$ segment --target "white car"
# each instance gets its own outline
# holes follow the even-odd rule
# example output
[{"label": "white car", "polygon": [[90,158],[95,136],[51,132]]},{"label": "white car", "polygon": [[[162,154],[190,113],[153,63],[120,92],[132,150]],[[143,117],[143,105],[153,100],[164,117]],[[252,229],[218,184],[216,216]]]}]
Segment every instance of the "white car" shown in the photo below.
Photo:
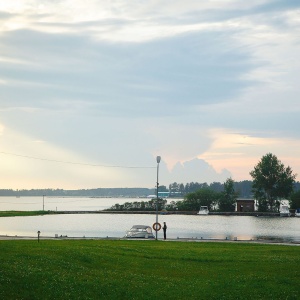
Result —
[{"label": "white car", "polygon": [[155,238],[152,232],[152,228],[150,226],[144,225],[133,225],[131,229],[126,232],[125,238],[147,238],[145,239],[151,238]]}]

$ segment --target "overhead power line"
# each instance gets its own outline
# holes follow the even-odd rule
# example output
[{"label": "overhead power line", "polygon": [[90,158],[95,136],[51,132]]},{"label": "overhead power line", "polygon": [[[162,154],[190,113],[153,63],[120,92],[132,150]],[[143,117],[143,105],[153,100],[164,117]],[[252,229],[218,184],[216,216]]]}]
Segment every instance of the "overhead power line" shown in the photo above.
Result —
[{"label": "overhead power line", "polygon": [[43,161],[59,163],[76,165],[80,165],[96,167],[113,168],[118,168],[137,169],[144,169],[157,168],[154,166],[130,166],[114,165],[110,165],[94,164],[84,163],[67,161],[50,159],[44,158],[35,157],[31,156],[24,155],[12,153],[0,151],[1,154],[9,155],[14,156],[30,159],[39,160]]}]

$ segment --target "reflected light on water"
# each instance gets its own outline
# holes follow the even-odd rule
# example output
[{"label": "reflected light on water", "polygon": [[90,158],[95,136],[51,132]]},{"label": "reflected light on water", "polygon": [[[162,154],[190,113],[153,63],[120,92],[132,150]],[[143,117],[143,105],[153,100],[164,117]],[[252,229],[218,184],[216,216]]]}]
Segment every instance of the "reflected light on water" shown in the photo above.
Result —
[{"label": "reflected light on water", "polygon": [[[281,239],[291,241],[300,241],[300,218],[260,217],[237,216],[187,215],[159,215],[159,223],[167,222],[168,229],[167,234],[167,238],[224,239],[236,240],[276,239]],[[68,214],[64,215],[51,215],[27,217],[20,217],[0,218],[0,235],[36,236],[36,231],[41,230],[41,236],[50,236],[54,238],[55,234],[72,237],[123,237],[126,231],[134,225],[152,225],[155,221],[155,214],[151,215],[145,214]],[[45,197],[45,210],[56,210],[83,211],[93,211],[102,210],[111,206],[117,203],[122,204],[126,202],[141,201],[144,199],[112,198],[105,198]],[[42,210],[43,201],[43,197],[0,197],[0,210]],[[158,238],[162,238],[162,230],[158,234]]]},{"label": "reflected light on water", "polygon": [[[166,222],[168,227],[167,234],[168,238],[226,239],[235,240],[255,240],[259,238],[278,239],[296,241],[300,241],[300,218],[273,218],[272,220],[245,216],[204,216],[168,215],[159,215],[159,223]],[[55,236],[55,234],[72,237],[123,237],[126,231],[133,225],[152,225],[155,221],[155,215],[137,214],[70,214],[68,215],[51,215],[28,217],[14,217],[0,218],[0,235],[10,235],[35,236],[38,230],[42,231],[41,236]],[[162,238],[162,231],[160,231],[157,238]]]}]

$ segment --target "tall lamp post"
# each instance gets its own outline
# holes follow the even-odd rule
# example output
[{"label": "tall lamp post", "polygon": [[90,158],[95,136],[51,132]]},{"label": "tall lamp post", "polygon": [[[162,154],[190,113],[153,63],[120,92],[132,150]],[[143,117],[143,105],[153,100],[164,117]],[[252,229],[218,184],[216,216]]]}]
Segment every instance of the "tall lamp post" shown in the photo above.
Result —
[{"label": "tall lamp post", "polygon": [[[158,192],[159,184],[158,180],[159,176],[159,164],[161,160],[161,157],[159,156],[156,157],[157,165],[157,179],[156,194],[156,225],[158,222]],[[157,239],[157,229],[156,231],[156,241]]]},{"label": "tall lamp post", "polygon": [[43,212],[44,210],[44,199],[45,195],[43,195]]}]

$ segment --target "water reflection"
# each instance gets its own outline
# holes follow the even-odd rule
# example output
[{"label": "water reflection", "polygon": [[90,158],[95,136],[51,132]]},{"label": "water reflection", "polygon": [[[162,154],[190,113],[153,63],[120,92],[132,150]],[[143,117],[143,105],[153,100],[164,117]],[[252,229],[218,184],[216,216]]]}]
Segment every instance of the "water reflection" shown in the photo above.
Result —
[{"label": "water reflection", "polygon": [[[253,240],[265,238],[300,242],[300,218],[262,218],[243,216],[217,216],[159,215],[159,222],[167,222],[168,227],[167,238],[223,239]],[[9,235],[36,236],[36,232],[40,230],[42,236],[66,235],[70,237],[124,237],[125,231],[135,224],[139,224],[152,225],[155,221],[155,215],[135,214],[130,215],[122,214],[72,214],[70,215],[51,215],[28,217],[20,217],[0,218],[0,235]],[[162,233],[160,230],[157,238],[162,238]]]},{"label": "water reflection", "polygon": [[[81,197],[44,197],[44,207],[43,204],[43,196],[39,197],[0,197],[0,211],[11,210],[18,210],[27,211],[42,210],[42,209],[54,211],[93,211],[102,210],[108,208],[117,203],[122,204],[126,202],[132,202],[136,200],[132,198],[103,198]],[[143,201],[140,198],[139,201]]]}]

